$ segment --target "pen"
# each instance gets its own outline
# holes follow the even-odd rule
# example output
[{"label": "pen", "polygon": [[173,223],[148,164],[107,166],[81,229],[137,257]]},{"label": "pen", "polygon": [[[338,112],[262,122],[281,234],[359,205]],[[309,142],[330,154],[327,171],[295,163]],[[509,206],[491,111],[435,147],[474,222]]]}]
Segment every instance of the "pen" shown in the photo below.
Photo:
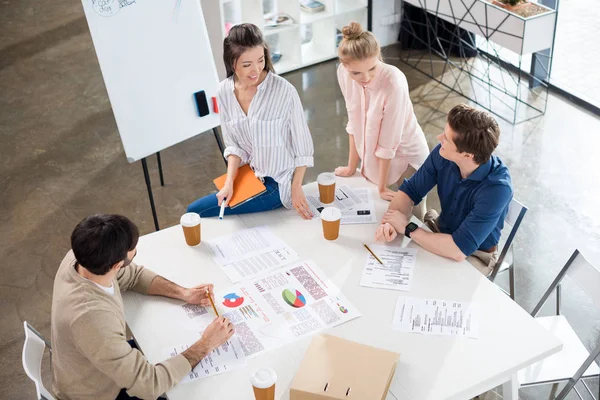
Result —
[{"label": "pen", "polygon": [[206,293],[208,296],[213,309],[217,317],[219,316],[219,314],[217,310],[210,294],[209,290],[207,288]]},{"label": "pen", "polygon": [[224,200],[222,201],[219,215],[219,219],[223,220],[224,212],[226,205],[226,199],[222,199]]},{"label": "pen", "polygon": [[385,265],[383,263],[375,254],[366,244],[363,244],[363,245],[371,254],[381,265]]}]

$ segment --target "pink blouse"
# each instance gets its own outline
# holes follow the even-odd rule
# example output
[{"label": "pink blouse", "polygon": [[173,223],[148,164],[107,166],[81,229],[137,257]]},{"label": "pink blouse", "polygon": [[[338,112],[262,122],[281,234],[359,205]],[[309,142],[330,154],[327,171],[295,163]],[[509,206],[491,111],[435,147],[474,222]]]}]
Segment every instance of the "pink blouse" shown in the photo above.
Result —
[{"label": "pink blouse", "polygon": [[356,147],[361,160],[361,174],[374,183],[379,184],[379,159],[391,159],[387,181],[388,185],[396,183],[410,163],[417,170],[429,154],[429,149],[423,132],[417,121],[409,95],[408,83],[404,74],[396,67],[380,62],[376,74],[368,85],[364,86],[351,79],[350,75],[342,63],[338,68],[338,81],[345,100],[348,116],[347,132],[354,136]]}]

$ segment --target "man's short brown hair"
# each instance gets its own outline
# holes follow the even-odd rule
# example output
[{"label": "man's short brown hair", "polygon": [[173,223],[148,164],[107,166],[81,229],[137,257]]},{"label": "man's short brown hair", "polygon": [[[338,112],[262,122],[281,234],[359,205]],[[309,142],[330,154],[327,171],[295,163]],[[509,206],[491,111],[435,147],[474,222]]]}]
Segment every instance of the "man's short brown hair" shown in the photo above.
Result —
[{"label": "man's short brown hair", "polygon": [[475,163],[479,165],[487,163],[499,142],[500,130],[496,120],[486,112],[478,110],[465,104],[461,104],[452,108],[448,114],[447,121],[451,129],[455,132],[454,141],[458,151],[473,154]]}]

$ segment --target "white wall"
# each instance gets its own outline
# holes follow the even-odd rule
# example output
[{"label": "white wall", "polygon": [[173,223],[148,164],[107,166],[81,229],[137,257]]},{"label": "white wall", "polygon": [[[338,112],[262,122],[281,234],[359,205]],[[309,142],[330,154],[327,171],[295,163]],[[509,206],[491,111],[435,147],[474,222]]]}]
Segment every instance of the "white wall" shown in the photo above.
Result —
[{"label": "white wall", "polygon": [[400,0],[373,0],[373,10],[372,31],[379,41],[382,47],[391,44],[396,43],[400,30],[400,20],[402,4]]},{"label": "white wall", "polygon": [[224,79],[226,74],[223,62],[223,28],[224,24],[222,20],[221,0],[201,0],[201,5],[203,12],[211,46],[212,53],[214,58],[218,76],[220,81]]}]

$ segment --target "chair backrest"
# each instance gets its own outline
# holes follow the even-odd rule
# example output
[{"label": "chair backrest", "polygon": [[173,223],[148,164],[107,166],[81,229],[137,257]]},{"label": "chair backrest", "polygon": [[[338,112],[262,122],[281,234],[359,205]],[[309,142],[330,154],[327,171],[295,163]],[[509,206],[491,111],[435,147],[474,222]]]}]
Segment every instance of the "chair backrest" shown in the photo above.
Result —
[{"label": "chair backrest", "polygon": [[24,320],[25,340],[22,355],[23,368],[28,376],[35,384],[38,399],[55,400],[53,396],[43,385],[41,373],[41,365],[46,345],[50,348],[49,343],[32,327]]},{"label": "chair backrest", "polygon": [[[598,308],[600,308],[600,271],[593,265],[576,249],[540,300],[531,314],[534,318],[544,305],[553,291],[557,290],[557,315],[559,312],[560,304],[560,285],[565,276],[569,276],[580,288],[588,294]],[[600,344],[599,342],[556,397],[553,397],[558,400],[564,400],[582,377],[589,367],[600,354]],[[594,398],[588,386],[584,385],[590,394]],[[582,398],[578,391],[579,398]]]},{"label": "chair backrest", "polygon": [[510,202],[508,211],[505,217],[505,226],[510,228],[509,233],[500,252],[500,254],[492,275],[493,278],[504,260],[511,246],[515,236],[526,213],[528,208],[514,198]]},{"label": "chair backrest", "polygon": [[572,260],[571,264],[567,270],[567,275],[583,290],[600,310],[600,271],[592,264],[576,249],[577,256]]},{"label": "chair backrest", "polygon": [[567,262],[540,300],[532,312],[532,316],[536,316],[544,305],[550,295],[561,283],[565,276],[569,276],[592,300],[596,306],[600,309],[600,271],[592,264],[576,249]]}]

